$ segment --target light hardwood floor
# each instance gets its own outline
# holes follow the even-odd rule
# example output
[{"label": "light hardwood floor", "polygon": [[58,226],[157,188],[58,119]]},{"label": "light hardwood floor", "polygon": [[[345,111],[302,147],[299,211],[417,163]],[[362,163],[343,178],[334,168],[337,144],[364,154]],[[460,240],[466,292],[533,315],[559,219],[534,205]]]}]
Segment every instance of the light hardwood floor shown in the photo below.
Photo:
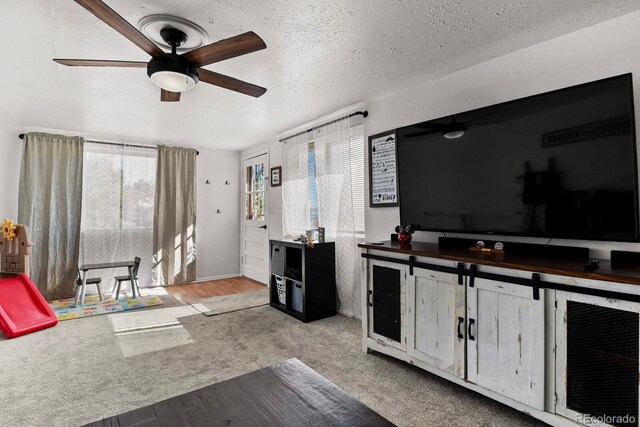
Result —
[{"label": "light hardwood floor", "polygon": [[217,280],[200,282],[182,285],[170,286],[165,287],[166,291],[175,298],[185,304],[199,300],[217,296],[253,291],[266,288],[263,284],[243,276]]}]

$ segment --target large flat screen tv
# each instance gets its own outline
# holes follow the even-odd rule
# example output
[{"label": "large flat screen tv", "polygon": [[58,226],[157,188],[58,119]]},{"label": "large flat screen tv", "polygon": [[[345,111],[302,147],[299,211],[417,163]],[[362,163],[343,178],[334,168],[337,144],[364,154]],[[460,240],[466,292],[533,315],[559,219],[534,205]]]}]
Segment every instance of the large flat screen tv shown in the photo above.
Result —
[{"label": "large flat screen tv", "polygon": [[429,231],[615,241],[639,241],[637,165],[632,79],[631,73],[545,93],[432,120],[398,129],[397,153],[400,215],[402,224],[415,223],[417,229]]}]

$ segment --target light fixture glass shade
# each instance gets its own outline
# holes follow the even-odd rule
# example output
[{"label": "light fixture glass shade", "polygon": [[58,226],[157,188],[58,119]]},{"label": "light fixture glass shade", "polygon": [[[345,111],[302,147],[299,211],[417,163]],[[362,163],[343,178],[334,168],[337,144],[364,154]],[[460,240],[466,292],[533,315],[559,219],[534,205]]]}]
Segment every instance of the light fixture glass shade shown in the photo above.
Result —
[{"label": "light fixture glass shade", "polygon": [[443,136],[448,139],[456,139],[462,137],[465,133],[465,131],[463,130],[459,130],[457,131],[453,131],[444,133]]},{"label": "light fixture glass shade", "polygon": [[161,88],[171,92],[183,92],[189,90],[195,86],[197,82],[189,75],[171,71],[157,71],[150,76],[151,81],[156,85]]}]

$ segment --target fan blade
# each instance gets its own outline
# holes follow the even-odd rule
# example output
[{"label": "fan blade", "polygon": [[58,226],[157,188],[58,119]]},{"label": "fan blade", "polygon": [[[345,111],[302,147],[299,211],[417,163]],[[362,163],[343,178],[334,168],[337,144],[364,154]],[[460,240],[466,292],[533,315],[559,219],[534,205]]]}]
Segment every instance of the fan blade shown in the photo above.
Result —
[{"label": "fan blade", "polygon": [[176,102],[180,101],[181,92],[171,92],[164,89],[161,89],[161,101],[164,102]]},{"label": "fan blade", "polygon": [[268,89],[224,75],[200,68],[199,71],[199,80],[203,82],[248,95],[258,98],[265,93]]},{"label": "fan blade", "polygon": [[129,61],[105,60],[96,60],[74,59],[52,59],[57,63],[68,66],[78,66],[101,67],[115,67],[138,68],[147,68],[147,62]]},{"label": "fan blade", "polygon": [[441,130],[450,125],[448,124],[438,123],[434,123],[426,122],[428,123],[423,123],[414,125],[414,128],[415,127],[432,130]]},{"label": "fan blade", "polygon": [[82,6],[101,20],[131,41],[147,53],[153,57],[162,56],[164,52],[155,44],[128,22],[100,0],[75,0],[78,4]]},{"label": "fan blade", "polygon": [[248,32],[243,34],[206,45],[188,52],[182,55],[185,59],[199,67],[200,67],[267,48],[265,42],[257,35],[253,32]]}]

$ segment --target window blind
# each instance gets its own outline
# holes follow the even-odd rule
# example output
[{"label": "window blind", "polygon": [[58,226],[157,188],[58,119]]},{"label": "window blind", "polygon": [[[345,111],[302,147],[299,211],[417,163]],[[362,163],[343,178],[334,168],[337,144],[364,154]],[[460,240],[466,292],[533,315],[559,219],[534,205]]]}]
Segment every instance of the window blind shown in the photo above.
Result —
[{"label": "window blind", "polygon": [[365,153],[364,127],[364,123],[360,123],[350,127],[351,166],[352,195],[353,202],[354,223],[356,234],[360,235],[364,235],[365,227]]}]

